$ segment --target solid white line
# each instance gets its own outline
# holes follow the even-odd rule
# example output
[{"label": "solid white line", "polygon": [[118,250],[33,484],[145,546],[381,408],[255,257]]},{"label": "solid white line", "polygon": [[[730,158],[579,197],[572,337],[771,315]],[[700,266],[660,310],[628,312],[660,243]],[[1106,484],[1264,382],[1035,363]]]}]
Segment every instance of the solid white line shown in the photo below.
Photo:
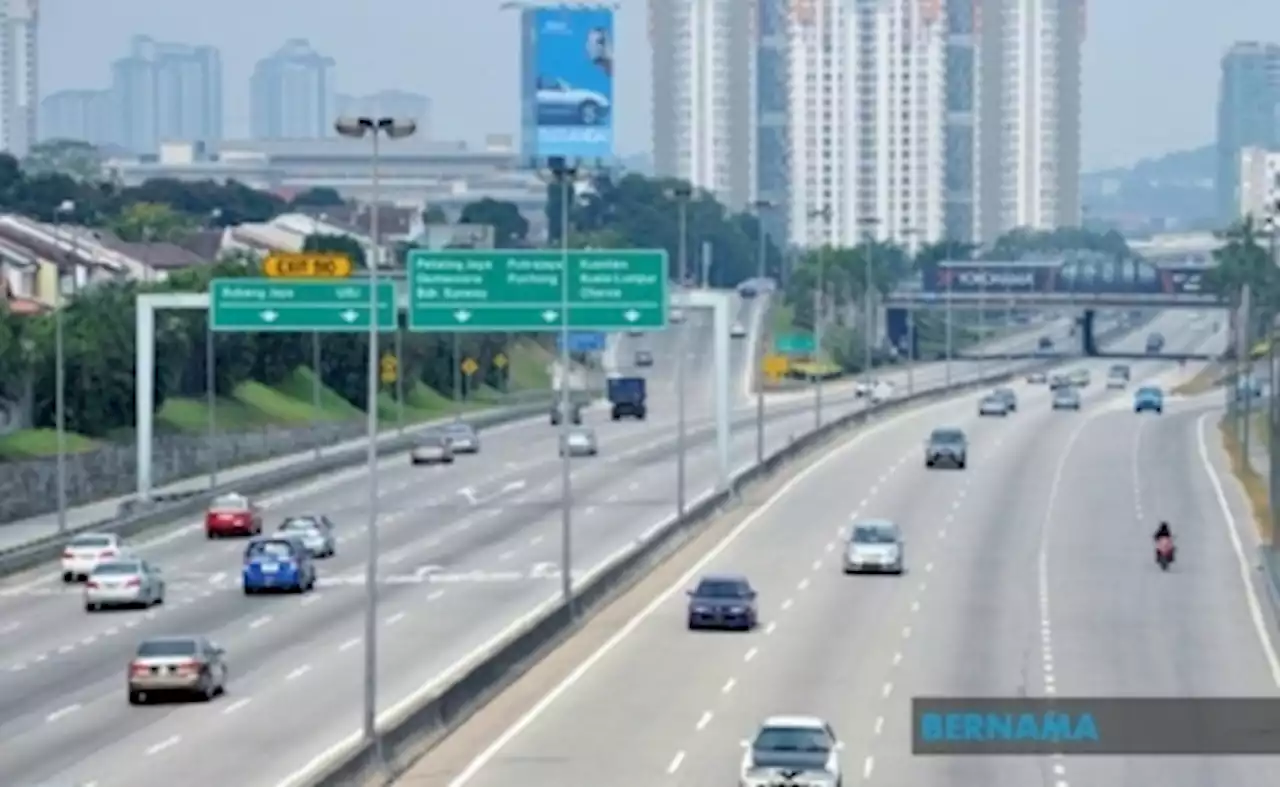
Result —
[{"label": "solid white line", "polygon": [[1213,488],[1236,558],[1250,617],[1271,672],[1273,682],[1280,688],[1280,658],[1267,626],[1262,607],[1252,580],[1250,568],[1238,530],[1238,524],[1233,515],[1221,481],[1210,460],[1204,435],[1204,427],[1209,414],[1205,413],[1197,421],[1197,446],[1200,459]]},{"label": "solid white line", "polygon": [[174,735],[165,740],[148,748],[145,753],[149,756],[157,754],[178,744],[181,740],[180,736]]},{"label": "solid white line", "polygon": [[222,712],[225,716],[233,713],[249,704],[252,700],[249,698],[241,698],[227,706]]},{"label": "solid white line", "polygon": [[271,620],[271,616],[264,616],[252,621],[249,625],[249,629],[255,629],[260,627],[270,622]]},{"label": "solid white line", "polygon": [[79,710],[82,706],[78,703],[60,709],[47,715],[46,720],[47,723],[52,723]]},{"label": "solid white line", "polygon": [[343,652],[360,644],[361,640],[360,638],[352,638],[342,643],[338,648],[339,652]]},{"label": "solid white line", "polygon": [[403,612],[399,612],[387,618],[385,622],[386,626],[392,626],[403,620],[406,614]]},{"label": "solid white line", "polygon": [[311,669],[310,665],[305,665],[305,664],[296,668],[286,675],[286,680],[294,680],[308,673]]}]

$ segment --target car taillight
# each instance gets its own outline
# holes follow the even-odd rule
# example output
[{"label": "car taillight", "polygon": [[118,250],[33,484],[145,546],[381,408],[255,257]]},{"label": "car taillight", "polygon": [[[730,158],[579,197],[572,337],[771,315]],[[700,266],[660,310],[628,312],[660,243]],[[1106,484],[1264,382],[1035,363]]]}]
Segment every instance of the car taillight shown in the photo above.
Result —
[{"label": "car taillight", "polygon": [[86,583],[86,589],[99,589],[100,587],[99,583],[91,580]]},{"label": "car taillight", "polygon": [[200,669],[198,663],[194,661],[186,661],[175,665],[175,670],[180,673],[191,673],[196,672]]},{"label": "car taillight", "polygon": [[130,578],[125,584],[126,587],[140,587],[140,578]]},{"label": "car taillight", "polygon": [[150,668],[148,665],[136,662],[132,662],[130,669],[132,674],[141,675],[149,674]]},{"label": "car taillight", "polygon": [[108,549],[110,550],[105,550],[99,553],[99,558],[110,558],[116,556],[117,552],[113,549]]},{"label": "car taillight", "polygon": [[62,552],[62,557],[66,559],[70,559],[75,557],[75,553],[70,549],[65,549],[63,553]]}]

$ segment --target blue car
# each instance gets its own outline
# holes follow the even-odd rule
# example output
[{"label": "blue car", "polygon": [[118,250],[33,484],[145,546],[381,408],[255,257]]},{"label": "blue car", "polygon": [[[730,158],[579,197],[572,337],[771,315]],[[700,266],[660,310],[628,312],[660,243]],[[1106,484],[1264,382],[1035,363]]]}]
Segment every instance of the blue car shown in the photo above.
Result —
[{"label": "blue car", "polygon": [[1135,392],[1134,399],[1134,413],[1140,413],[1147,411],[1152,411],[1160,415],[1163,410],[1163,394],[1160,388],[1148,386],[1139,389]]},{"label": "blue car", "polygon": [[242,576],[244,594],[250,595],[268,591],[284,591],[298,593],[308,592],[314,588],[316,581],[315,564],[305,544],[297,536],[283,535],[253,539],[245,549]]}]

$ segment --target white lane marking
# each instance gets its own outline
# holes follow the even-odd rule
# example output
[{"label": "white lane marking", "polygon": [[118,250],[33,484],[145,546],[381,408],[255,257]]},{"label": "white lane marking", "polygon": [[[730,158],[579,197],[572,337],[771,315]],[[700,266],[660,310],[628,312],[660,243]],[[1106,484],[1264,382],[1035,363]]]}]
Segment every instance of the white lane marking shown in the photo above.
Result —
[{"label": "white lane marking", "polygon": [[478,501],[474,490],[469,487],[465,487],[457,491],[459,494],[467,498],[468,502],[472,505],[476,505]]},{"label": "white lane marking", "polygon": [[499,555],[499,561],[506,561],[511,559],[515,554],[515,550],[509,550],[504,552]]},{"label": "white lane marking", "polygon": [[539,535],[531,538],[530,543],[531,546],[535,546],[543,541],[543,536]]},{"label": "white lane marking", "polygon": [[403,611],[392,615],[385,620],[385,624],[388,626],[393,626],[403,620],[406,614]]},{"label": "white lane marking", "polygon": [[13,632],[21,626],[21,621],[12,621],[0,627],[0,635],[8,634]]},{"label": "white lane marking", "polygon": [[765,629],[765,635],[771,635],[776,629],[777,625],[776,621],[770,621],[767,625]]},{"label": "white lane marking", "polygon": [[233,702],[222,711],[223,715],[229,715],[243,708],[251,702],[251,698],[242,698]]},{"label": "white lane marking", "polygon": [[225,580],[227,576],[227,572],[218,572],[211,575],[208,579],[209,584],[219,584]]},{"label": "white lane marking", "polygon": [[751,647],[744,655],[744,662],[751,662],[758,653],[758,647]]},{"label": "white lane marking", "polygon": [[360,644],[361,640],[360,638],[352,638],[342,643],[338,648],[338,652],[343,652],[352,648]]},{"label": "white lane marking", "polygon": [[[820,570],[821,566],[821,560],[815,560],[812,565],[812,570],[816,571]],[[831,551],[831,548],[835,545],[831,544],[828,544],[827,551]]]},{"label": "white lane marking", "polygon": [[[899,425],[930,418],[937,410],[955,406],[955,399],[945,399],[937,403],[906,411],[875,423],[857,432],[803,468],[749,514],[686,571],[580,663],[575,669],[540,698],[524,714],[508,727],[448,783],[448,787],[464,787],[508,745],[581,680],[585,675],[676,595],[681,593],[735,542],[809,479],[880,433]],[[430,681],[385,713],[398,713],[415,703],[484,652],[494,647],[543,613],[545,607],[541,607],[522,617]],[[296,787],[360,742],[360,731],[355,731],[323,750],[304,766],[280,781],[277,787]],[[632,482],[632,492],[639,488],[639,482]],[[555,599],[547,601],[546,608],[559,601]]]},{"label": "white lane marking", "polygon": [[885,722],[884,716],[878,716],[875,721],[874,726],[874,734],[877,735],[883,734],[882,733]]},{"label": "white lane marking", "polygon": [[679,768],[685,757],[685,751],[678,751],[668,766],[667,771],[670,774],[674,774]]},{"label": "white lane marking", "polygon": [[85,646],[93,644],[97,639],[97,635],[91,635],[80,640],[80,644]]},{"label": "white lane marking", "polygon": [[806,578],[801,580],[798,584],[797,589],[803,591],[807,589],[810,583],[810,579]]},{"label": "white lane marking", "polygon": [[47,715],[46,720],[47,723],[53,723],[79,710],[82,706],[77,703],[62,708]]},{"label": "white lane marking", "polygon": [[1267,626],[1262,607],[1252,580],[1250,568],[1238,530],[1238,524],[1233,515],[1221,481],[1209,457],[1203,430],[1209,414],[1205,413],[1197,420],[1197,440],[1199,457],[1212,485],[1236,558],[1250,617],[1272,675],[1273,682],[1280,688],[1280,658]]},{"label": "white lane marking", "polygon": [[66,654],[71,652],[75,647],[71,645],[63,645],[58,648],[57,651],[58,654]]},{"label": "white lane marking", "polygon": [[894,687],[891,682],[886,682],[882,688],[882,697],[886,698],[889,697],[892,692]]},{"label": "white lane marking", "polygon": [[729,678],[721,689],[722,693],[730,693],[736,684],[736,678]]},{"label": "white lane marking", "polygon": [[303,676],[311,671],[311,665],[305,664],[294,669],[285,676],[285,680],[294,680]]},{"label": "white lane marking", "polygon": [[271,621],[272,617],[268,615],[269,616],[263,616],[250,622],[249,627],[251,629],[255,629],[267,624]]},{"label": "white lane marking", "polygon": [[701,731],[709,724],[713,717],[712,711],[705,711],[699,719],[696,725],[696,730]]},{"label": "white lane marking", "polygon": [[317,593],[312,593],[303,598],[300,602],[302,606],[307,606],[316,602],[322,599],[324,595]]},{"label": "white lane marking", "polygon": [[892,665],[896,666],[900,664],[903,658],[903,655],[901,651],[899,651],[894,654],[892,661]]},{"label": "white lane marking", "polygon": [[912,633],[912,630],[910,626],[907,626],[902,629],[902,637],[905,639],[910,637]]},{"label": "white lane marking", "polygon": [[930,562],[926,564],[925,569],[926,573],[929,573],[933,571],[934,565],[932,562]]},{"label": "white lane marking", "polygon": [[913,601],[910,608],[912,613],[919,612],[920,608],[920,603],[917,601]]},{"label": "white lane marking", "polygon": [[865,759],[863,769],[863,778],[868,779],[870,778],[874,769],[874,757],[869,755]]},{"label": "white lane marking", "polygon": [[19,662],[9,667],[9,671],[14,672],[19,672],[25,670],[28,666],[24,663]]},{"label": "white lane marking", "polygon": [[428,594],[427,599],[428,601],[432,601],[436,600],[440,598],[444,595],[445,591],[443,590],[435,590]]},{"label": "white lane marking", "polygon": [[149,756],[157,754],[178,744],[181,740],[180,736],[174,735],[161,742],[146,749],[145,754]]},{"label": "white lane marking", "polygon": [[502,494],[510,493],[519,491],[524,489],[526,485],[526,481],[522,479],[507,483],[502,490]]},{"label": "white lane marking", "polygon": [[784,600],[784,601],[781,605],[781,609],[785,611],[790,608],[794,604],[793,599],[788,598]]}]

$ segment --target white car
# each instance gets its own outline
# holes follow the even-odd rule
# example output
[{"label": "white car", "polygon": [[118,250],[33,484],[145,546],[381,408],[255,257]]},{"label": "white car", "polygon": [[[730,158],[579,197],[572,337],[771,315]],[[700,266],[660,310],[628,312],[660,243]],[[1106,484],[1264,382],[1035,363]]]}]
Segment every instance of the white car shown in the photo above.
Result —
[{"label": "white car", "polygon": [[869,573],[884,573],[903,574],[905,562],[905,545],[898,525],[886,520],[870,520],[853,523],[846,546],[843,566],[844,574]]},{"label": "white car", "polygon": [[740,766],[739,787],[773,787],[780,784],[811,785],[838,785],[842,783],[841,768],[838,753],[843,747],[830,725],[822,719],[811,716],[775,716],[765,719],[753,741],[743,741],[744,754]]},{"label": "white car", "polygon": [[99,563],[90,574],[85,584],[84,601],[86,611],[93,612],[104,608],[130,606],[148,607],[165,603],[165,583],[157,569],[142,559],[122,558]]},{"label": "white car", "polygon": [[587,89],[577,88],[561,79],[540,78],[537,85],[536,98],[539,125],[574,126],[597,126],[605,122],[610,112],[610,101],[601,93]]},{"label": "white car", "polygon": [[731,326],[730,333],[731,338],[745,338],[747,334],[747,331],[744,325],[740,322],[736,322]]},{"label": "white car", "polygon": [[859,380],[854,385],[854,392],[856,397],[865,397],[872,393],[875,387],[875,383],[864,380]]},{"label": "white car", "polygon": [[1118,375],[1113,375],[1108,377],[1106,385],[1106,388],[1113,390],[1126,388],[1127,384],[1127,380],[1125,377]]},{"label": "white car", "polygon": [[874,404],[879,404],[893,397],[895,390],[892,383],[881,381],[873,384],[870,396],[870,401]]},{"label": "white car", "polygon": [[100,563],[120,556],[124,551],[123,542],[118,535],[111,533],[85,533],[76,536],[66,545],[61,557],[62,580],[67,583],[85,580]]},{"label": "white car", "polygon": [[669,322],[673,324],[679,324],[684,322],[685,316],[683,310],[676,308],[670,308],[668,316]]}]

